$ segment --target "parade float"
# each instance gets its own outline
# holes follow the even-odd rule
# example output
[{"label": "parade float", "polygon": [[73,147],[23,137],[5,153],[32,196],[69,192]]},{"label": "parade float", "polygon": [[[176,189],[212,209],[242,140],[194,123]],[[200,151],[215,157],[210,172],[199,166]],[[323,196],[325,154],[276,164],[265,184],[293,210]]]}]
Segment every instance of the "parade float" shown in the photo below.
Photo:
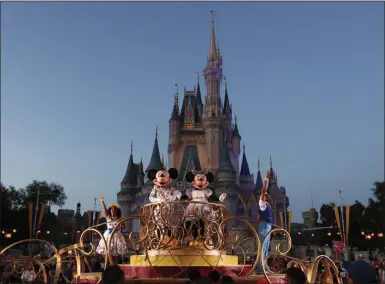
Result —
[{"label": "parade float", "polygon": [[[326,256],[319,256],[312,261],[306,261],[290,257],[291,239],[289,232],[279,227],[273,227],[269,235],[280,235],[281,239],[285,240],[285,249],[281,250],[279,245],[271,250],[275,253],[270,253],[265,260],[261,255],[265,242],[259,239],[255,226],[243,217],[227,216],[227,209],[223,204],[191,201],[171,201],[160,203],[151,203],[142,207],[139,216],[133,216],[116,219],[117,225],[113,228],[107,241],[104,234],[99,229],[103,224],[87,228],[82,233],[77,243],[58,250],[50,243],[40,239],[28,239],[17,242],[3,249],[0,253],[3,260],[7,259],[15,273],[21,273],[23,267],[32,263],[35,270],[35,275],[47,283],[50,276],[54,284],[63,278],[69,283],[99,283],[102,273],[92,272],[90,266],[91,256],[95,255],[99,242],[104,242],[105,248],[103,263],[105,267],[118,263],[124,272],[126,279],[146,281],[164,283],[179,282],[186,279],[191,267],[198,269],[202,275],[206,275],[214,269],[223,275],[228,275],[236,279],[236,283],[285,283],[284,274],[285,268],[289,266],[299,267],[306,273],[309,283],[315,283],[318,273],[318,269],[322,265],[324,272],[324,277],[333,283],[333,275],[341,283],[336,266],[331,259]],[[39,254],[21,257],[5,257],[7,251],[22,244],[27,245],[33,243],[42,243],[51,248],[53,255],[47,259],[42,259]],[[125,242],[129,249],[126,255],[111,254],[110,248],[114,246],[114,235],[121,232],[121,225],[128,220],[139,220],[141,230],[137,233],[132,232],[124,233]],[[190,218],[187,226],[185,214],[186,209],[190,204],[204,206],[198,218]],[[64,269],[68,269],[72,263],[74,279],[69,279],[65,277]],[[243,226],[245,234],[240,234],[231,230],[235,223],[239,226]],[[274,264],[283,260],[286,265],[278,270]],[[51,272],[47,273],[47,267],[51,267]],[[249,263],[250,256],[254,261]],[[256,268],[262,263],[261,269]]]}]

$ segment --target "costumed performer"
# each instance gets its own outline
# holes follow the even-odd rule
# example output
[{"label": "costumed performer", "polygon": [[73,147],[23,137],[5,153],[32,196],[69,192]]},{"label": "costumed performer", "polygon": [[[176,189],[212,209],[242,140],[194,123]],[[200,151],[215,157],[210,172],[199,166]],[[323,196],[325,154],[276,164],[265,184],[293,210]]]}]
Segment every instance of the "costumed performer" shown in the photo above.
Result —
[{"label": "costumed performer", "polygon": [[[214,219],[216,213],[211,207],[208,203],[209,197],[213,194],[212,190],[208,188],[209,184],[214,181],[214,176],[210,171],[206,174],[202,173],[195,174],[191,172],[188,172],[185,178],[187,182],[191,182],[192,188],[186,190],[186,194],[190,201],[194,201],[188,205],[185,211],[184,215],[186,219],[186,227],[188,231],[191,226],[193,220],[195,224],[192,227],[192,237],[197,241],[190,242],[190,245],[199,245],[198,236],[203,236],[204,232],[204,223],[201,218],[203,216],[210,220]],[[222,202],[226,199],[226,194],[222,193],[219,198],[219,201]],[[199,219],[198,223],[196,219]],[[199,227],[200,229],[196,228]]]},{"label": "costumed performer", "polygon": [[[100,199],[102,206],[104,215],[107,221],[107,228],[103,235],[106,242],[107,247],[110,241],[112,230],[120,223],[116,220],[121,217],[121,211],[118,205],[115,203],[110,204],[109,208],[107,209],[104,199],[102,195],[100,195]],[[115,257],[119,255],[124,255],[128,253],[127,245],[123,235],[121,231],[124,227],[123,221],[115,231],[113,235],[109,249],[109,254]],[[101,239],[97,247],[96,252],[99,254],[106,254],[106,248],[103,239]]]},{"label": "costumed performer", "polygon": [[[178,190],[171,186],[172,181],[178,177],[178,172],[175,168],[171,168],[167,171],[162,169],[160,170],[149,170],[148,175],[149,180],[153,180],[154,185],[149,197],[150,203],[159,203],[159,204],[170,201],[177,201],[181,199],[182,193]],[[170,229],[165,228],[164,223],[161,219],[161,211],[162,205],[156,205],[153,212],[155,220],[160,229],[157,230],[158,236],[162,239],[165,244],[173,246],[177,244],[177,240],[171,240],[167,237],[171,237],[172,233]],[[160,228],[161,229],[168,233],[162,237]],[[172,210],[172,206],[169,206],[169,210]],[[169,214],[172,214],[172,211],[170,211]]]},{"label": "costumed performer", "polygon": [[[270,196],[267,193],[268,184],[270,175],[269,171],[265,176],[259,203],[259,208],[258,212],[259,218],[259,238],[262,246],[264,239],[265,241],[265,245],[262,249],[262,258],[263,262],[267,257],[269,249],[270,243],[270,234],[266,240],[266,235],[271,231],[273,220],[273,214],[271,205],[269,204],[270,200]],[[258,266],[259,271],[261,266]]]}]

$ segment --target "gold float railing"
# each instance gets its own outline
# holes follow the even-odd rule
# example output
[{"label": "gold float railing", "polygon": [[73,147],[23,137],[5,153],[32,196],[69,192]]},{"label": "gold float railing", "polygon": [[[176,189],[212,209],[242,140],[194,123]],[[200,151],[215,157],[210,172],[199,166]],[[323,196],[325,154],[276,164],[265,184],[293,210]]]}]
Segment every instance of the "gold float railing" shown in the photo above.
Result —
[{"label": "gold float railing", "polygon": [[[16,257],[12,259],[12,269],[17,273],[22,273],[16,268],[29,263],[35,264],[39,269],[35,275],[41,275],[46,283],[48,278],[46,270],[46,265],[55,264],[55,273],[53,279],[54,284],[58,283],[59,277],[62,272],[65,257],[71,257],[76,263],[76,271],[75,276],[80,276],[84,272],[85,260],[96,252],[96,247],[92,242],[86,243],[85,238],[89,233],[100,237],[99,242],[103,242],[106,246],[104,261],[105,267],[116,263],[117,259],[110,252],[113,236],[120,231],[120,225],[129,221],[136,221],[140,223],[140,231],[124,233],[127,246],[134,252],[140,247],[149,264],[158,274],[162,276],[157,269],[157,264],[150,261],[149,252],[163,250],[167,251],[167,255],[173,256],[179,250],[187,245],[186,241],[191,235],[194,226],[197,239],[195,244],[189,247],[196,248],[196,257],[205,257],[203,252],[218,251],[220,257],[230,251],[241,257],[241,269],[237,276],[248,277],[255,272],[258,265],[262,267],[262,273],[268,282],[272,284],[271,275],[278,273],[284,273],[284,268],[280,271],[272,271],[267,264],[268,259],[287,262],[287,267],[294,265],[302,269],[306,275],[309,283],[316,283],[319,264],[323,265],[325,273],[325,279],[329,280],[336,276],[338,283],[342,283],[336,266],[332,260],[326,256],[319,256],[313,261],[305,261],[288,256],[292,246],[290,234],[282,228],[276,227],[269,232],[267,236],[271,236],[278,233],[283,235],[286,240],[287,247],[284,251],[280,251],[280,244],[276,248],[277,253],[270,254],[265,260],[262,254],[263,248],[268,245],[266,239],[260,240],[257,230],[246,218],[227,216],[227,210],[225,206],[220,204],[182,201],[176,201],[159,204],[147,204],[140,209],[140,216],[134,216],[126,217],[114,220],[119,224],[113,228],[107,241],[99,230],[105,223],[90,227],[83,231],[77,244],[74,244],[58,250],[49,242],[39,239],[28,239],[16,242],[0,251],[0,256],[3,257],[8,250],[22,244],[37,242],[52,248],[53,256],[45,260],[41,260],[38,255],[20,259]],[[245,273],[247,255],[252,255],[255,261],[250,265]],[[242,236],[237,229],[232,229],[235,222],[242,227],[242,231],[247,233]],[[181,271],[170,277],[177,277],[189,267],[179,267]],[[189,215],[184,214],[189,206]],[[216,265],[210,265],[214,270]],[[185,224],[189,221],[189,227]],[[70,283],[70,279],[64,279]],[[249,248],[254,248],[251,252]],[[68,252],[73,252],[70,256]]]}]

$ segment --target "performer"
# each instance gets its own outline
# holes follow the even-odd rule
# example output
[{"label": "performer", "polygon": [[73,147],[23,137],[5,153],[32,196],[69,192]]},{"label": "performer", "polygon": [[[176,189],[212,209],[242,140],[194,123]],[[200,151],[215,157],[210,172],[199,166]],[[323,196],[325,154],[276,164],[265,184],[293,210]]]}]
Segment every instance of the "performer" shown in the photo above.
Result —
[{"label": "performer", "polygon": [[[149,170],[148,175],[149,180],[153,180],[154,185],[149,197],[150,202],[155,203],[162,203],[170,201],[177,201],[181,199],[182,193],[171,186],[172,181],[178,177],[178,171],[171,167],[168,171],[164,170]],[[167,245],[174,246],[179,245],[178,241],[174,239],[170,239],[172,236],[172,231],[164,225],[164,223],[161,219],[161,204],[154,207],[153,215],[154,213],[154,219],[158,225],[157,233],[159,238],[161,238],[163,243]],[[172,205],[166,205],[169,209],[167,213],[172,215]],[[164,236],[161,231],[165,232]]]},{"label": "performer", "polygon": [[170,186],[171,182],[178,177],[178,170],[172,168],[167,171],[165,170],[158,170],[160,171],[152,170],[148,172],[148,178],[153,181],[154,185],[149,197],[150,202],[155,203],[160,203],[170,201],[176,201],[181,199],[182,193],[174,188]]},{"label": "performer", "polygon": [[[110,204],[109,208],[106,207],[104,199],[102,195],[100,195],[100,199],[102,206],[104,215],[107,221],[107,229],[103,235],[107,245],[108,246],[113,229],[118,225],[118,221],[115,219],[119,219],[121,217],[121,213],[120,209],[118,205],[114,203]],[[121,223],[120,228],[116,230],[113,235],[109,249],[110,254],[115,257],[119,255],[124,255],[128,253],[127,245],[123,236],[120,229],[124,228],[124,223]],[[101,239],[96,250],[97,254],[106,254],[106,249],[105,244],[102,239]]]},{"label": "performer", "polygon": [[[190,242],[190,245],[199,245],[198,236],[203,236],[204,232],[204,223],[200,217],[204,216],[209,220],[214,219],[216,213],[210,206],[204,203],[208,203],[208,198],[213,194],[212,190],[208,188],[209,184],[214,181],[214,176],[210,171],[206,174],[202,173],[194,174],[190,172],[187,173],[185,178],[187,182],[191,182],[192,188],[186,190],[186,194],[190,201],[201,202],[199,203],[189,203],[185,211],[184,215],[186,219],[186,228],[189,232],[190,227],[192,227],[192,236],[195,241]],[[226,195],[224,192],[219,198],[220,202],[224,202]],[[190,240],[190,235],[186,237]],[[195,223],[192,226],[192,221]]]},{"label": "performer", "polygon": [[[259,202],[259,238],[262,246],[266,236],[270,231],[272,227],[271,225],[273,222],[273,214],[271,206],[269,203],[270,197],[267,193],[268,184],[270,173],[268,172],[265,177]],[[270,243],[270,236],[268,236],[265,245],[262,249],[262,260],[265,260],[268,254]],[[260,265],[259,268],[260,270]]]}]

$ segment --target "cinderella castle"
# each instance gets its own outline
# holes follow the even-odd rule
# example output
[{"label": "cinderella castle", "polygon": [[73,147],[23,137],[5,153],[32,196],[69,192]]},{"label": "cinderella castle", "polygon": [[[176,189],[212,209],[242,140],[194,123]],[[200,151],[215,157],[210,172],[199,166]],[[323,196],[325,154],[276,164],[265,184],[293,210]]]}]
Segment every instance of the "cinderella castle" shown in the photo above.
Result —
[{"label": "cinderella castle", "polygon": [[[228,209],[229,215],[249,217],[251,222],[256,222],[259,194],[261,190],[263,181],[258,160],[258,170],[256,180],[251,172],[243,145],[241,164],[239,163],[241,151],[241,138],[237,118],[233,119],[233,112],[227,87],[227,81],[222,69],[223,59],[216,40],[214,22],[212,18],[210,45],[206,66],[203,72],[205,83],[204,103],[199,79],[202,74],[198,74],[198,85],[192,90],[184,90],[182,104],[179,104],[179,93],[177,88],[169,121],[168,168],[176,168],[180,174],[173,185],[183,193],[190,185],[184,180],[187,172],[212,172],[215,176],[215,180],[210,186],[214,193],[211,202],[218,202],[217,197],[222,193],[226,193],[227,197],[224,203]],[[161,158],[158,143],[158,134],[156,130],[154,145],[149,165],[145,171],[142,161],[138,163],[134,162],[132,147],[126,172],[120,186],[121,190],[117,193],[117,200],[121,207],[123,216],[138,216],[140,207],[150,202],[148,198],[154,182],[145,178],[149,170],[167,168],[165,160]],[[268,191],[272,199],[275,223],[279,226],[282,221],[279,217],[281,211],[286,213],[289,201],[284,187],[279,187],[277,175],[273,168],[272,160],[270,156],[270,181]],[[128,221],[126,225],[127,230],[135,232],[139,231],[139,223]],[[224,97],[222,102],[221,89],[221,84],[224,80]]]}]

